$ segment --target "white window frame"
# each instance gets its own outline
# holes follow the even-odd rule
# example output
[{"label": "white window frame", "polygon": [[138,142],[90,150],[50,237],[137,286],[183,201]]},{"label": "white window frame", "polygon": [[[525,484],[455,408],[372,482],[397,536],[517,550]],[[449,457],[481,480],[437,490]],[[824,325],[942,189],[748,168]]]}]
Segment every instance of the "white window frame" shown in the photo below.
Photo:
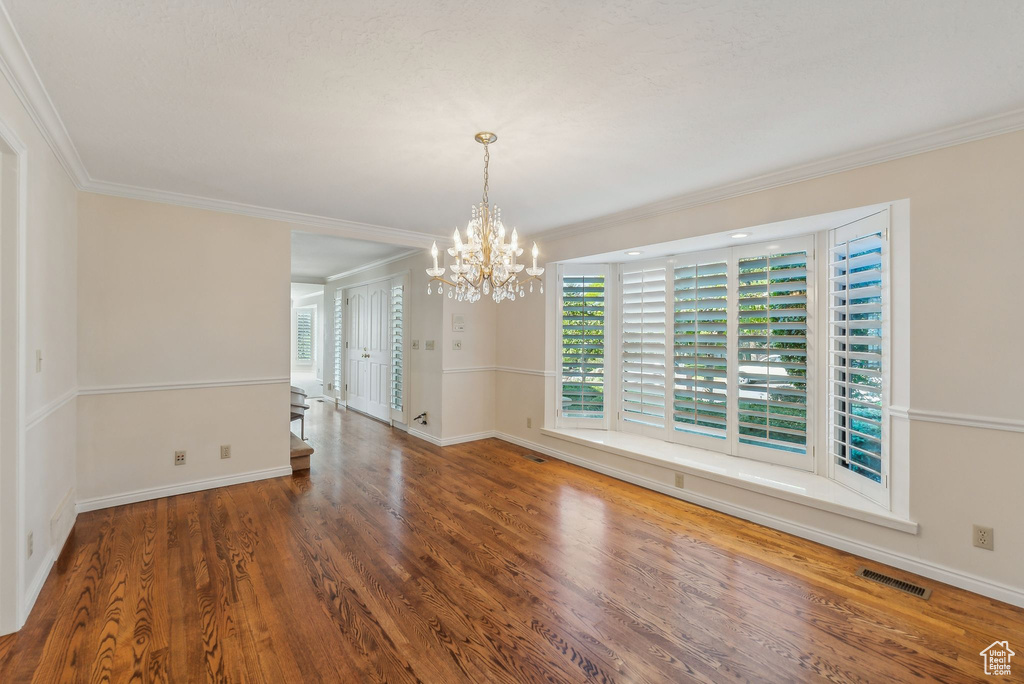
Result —
[{"label": "white window frame", "polygon": [[[609,394],[618,384],[610,382],[613,365],[610,361],[609,341],[613,338],[609,334],[609,327],[614,323],[609,319],[615,309],[611,304],[616,291],[613,287],[613,269],[606,264],[559,264],[557,271],[556,295],[557,300],[556,371],[555,383],[556,395],[556,423],[557,427],[574,428],[607,429],[611,423],[611,418],[617,410],[618,404],[613,395]],[[588,276],[603,275],[605,279],[604,302],[604,330],[602,338],[603,350],[603,385],[604,405],[601,417],[588,418],[564,416],[562,412],[563,351],[563,285],[565,276]]]},{"label": "white window frame", "polygon": [[853,473],[837,464],[830,435],[832,427],[832,373],[826,373],[824,451],[827,456],[827,474],[829,478],[885,507],[890,508],[891,451],[890,406],[892,393],[891,314],[891,244],[890,239],[891,213],[888,208],[877,213],[840,227],[828,231],[827,242],[829,251],[827,259],[825,287],[829,288],[827,297],[823,297],[827,327],[824,344],[826,365],[831,346],[831,316],[828,309],[831,292],[828,282],[831,266],[831,251],[836,244],[867,234],[878,232],[882,233],[881,278],[882,320],[881,331],[882,361],[881,442],[881,460],[882,482],[876,482],[864,476]]}]

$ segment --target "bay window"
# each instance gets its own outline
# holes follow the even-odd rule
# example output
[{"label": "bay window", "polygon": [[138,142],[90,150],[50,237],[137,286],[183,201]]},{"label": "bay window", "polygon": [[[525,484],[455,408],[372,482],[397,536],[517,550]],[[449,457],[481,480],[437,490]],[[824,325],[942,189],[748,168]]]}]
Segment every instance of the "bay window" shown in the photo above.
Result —
[{"label": "bay window", "polygon": [[752,244],[678,254],[654,259],[603,264],[561,264],[559,270],[560,316],[557,426],[614,430],[807,471],[831,478],[883,505],[887,505],[888,307],[887,249],[889,210],[884,210],[834,229]]}]

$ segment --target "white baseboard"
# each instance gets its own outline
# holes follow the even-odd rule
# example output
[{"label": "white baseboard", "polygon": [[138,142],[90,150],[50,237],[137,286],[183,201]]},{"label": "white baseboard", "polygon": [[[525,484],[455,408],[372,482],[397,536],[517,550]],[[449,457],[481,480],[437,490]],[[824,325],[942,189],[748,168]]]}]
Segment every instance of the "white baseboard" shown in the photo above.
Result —
[{"label": "white baseboard", "polygon": [[182,494],[237,484],[290,475],[292,474],[291,465],[220,477],[206,479],[160,487],[136,490],[131,492],[77,501],[75,512],[79,513]]},{"label": "white baseboard", "polygon": [[499,436],[497,432],[493,430],[444,438],[438,438],[411,427],[407,431],[410,435],[429,442],[437,446],[448,446],[497,437]]},{"label": "white baseboard", "polygon": [[69,537],[77,518],[77,513],[73,509],[70,513],[70,523],[62,530],[62,534],[48,549],[42,563],[27,588],[24,602],[22,606],[23,614],[18,617],[18,630],[23,626],[29,615],[53,566]]},{"label": "white baseboard", "polygon": [[22,607],[23,613],[18,620],[18,629],[21,629],[31,612],[45,582],[57,558],[57,552],[52,547],[46,551],[46,555],[31,582],[26,589],[25,599]]},{"label": "white baseboard", "polygon": [[1020,607],[1024,607],[1024,590],[923,560],[903,555],[830,532],[825,531],[683,489],[679,489],[624,470],[601,464],[505,433],[496,432],[493,436],[513,444],[622,480],[705,507],[844,551]]}]

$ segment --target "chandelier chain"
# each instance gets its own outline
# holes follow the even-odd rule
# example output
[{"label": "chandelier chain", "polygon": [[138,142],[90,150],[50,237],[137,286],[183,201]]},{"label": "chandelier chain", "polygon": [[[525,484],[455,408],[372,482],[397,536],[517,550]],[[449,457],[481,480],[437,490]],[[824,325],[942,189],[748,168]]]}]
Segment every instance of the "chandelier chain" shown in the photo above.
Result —
[{"label": "chandelier chain", "polygon": [[488,183],[489,177],[489,147],[488,143],[484,143],[484,183],[482,200],[484,205],[488,206],[488,191],[489,187]]}]

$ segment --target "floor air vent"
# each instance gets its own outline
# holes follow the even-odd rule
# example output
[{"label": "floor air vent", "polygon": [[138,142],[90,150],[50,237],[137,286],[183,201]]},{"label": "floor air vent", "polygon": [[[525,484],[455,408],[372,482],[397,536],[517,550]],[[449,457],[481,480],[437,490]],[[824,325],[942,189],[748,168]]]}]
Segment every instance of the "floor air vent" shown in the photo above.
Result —
[{"label": "floor air vent", "polygon": [[520,455],[525,459],[531,461],[535,463],[542,463],[546,462],[546,460],[532,454],[525,453]]},{"label": "floor air vent", "polygon": [[926,600],[930,597],[932,590],[915,584],[898,579],[894,577],[862,567],[855,573],[859,576]]}]

